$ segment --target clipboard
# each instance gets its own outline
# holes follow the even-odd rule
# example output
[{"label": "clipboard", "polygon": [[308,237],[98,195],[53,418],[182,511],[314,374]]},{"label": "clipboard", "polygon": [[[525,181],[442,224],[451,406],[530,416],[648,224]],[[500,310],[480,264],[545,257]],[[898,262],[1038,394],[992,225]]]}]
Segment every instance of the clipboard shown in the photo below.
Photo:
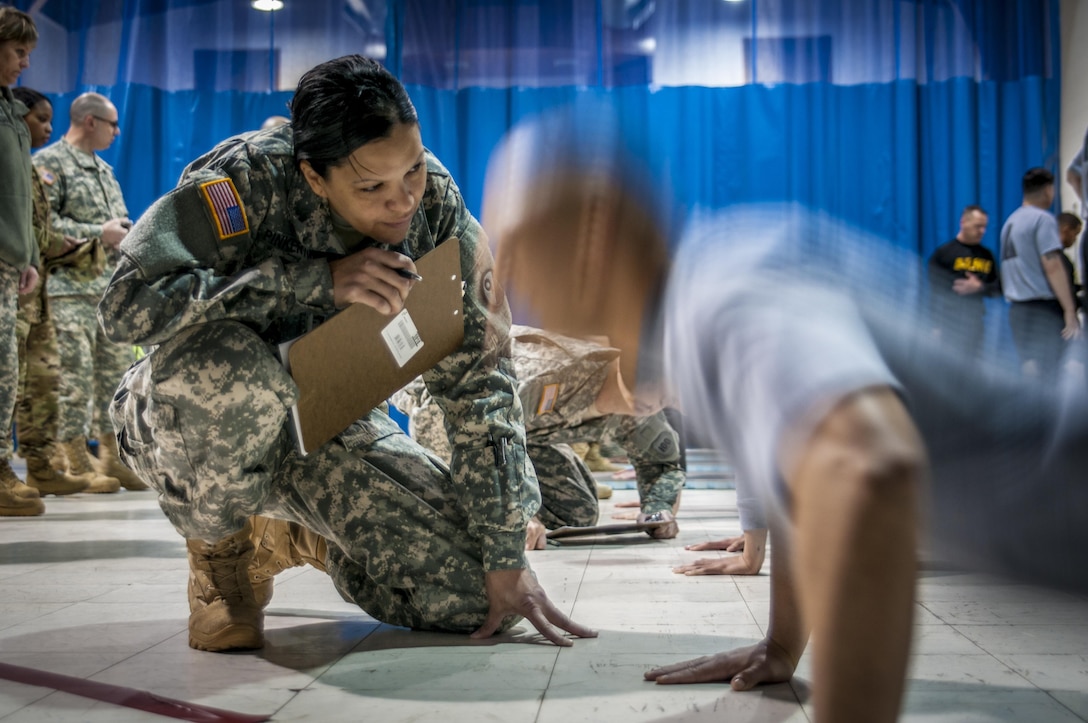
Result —
[{"label": "clipboard", "polygon": [[548,540],[571,538],[589,537],[601,535],[608,535],[625,534],[649,531],[668,524],[668,521],[647,521],[640,522],[619,523],[581,527],[565,526],[547,531],[546,536]]},{"label": "clipboard", "polygon": [[299,389],[299,398],[290,415],[297,448],[304,456],[328,442],[421,373],[429,369],[461,346],[464,337],[462,280],[459,239],[450,238],[414,262],[423,280],[414,285],[401,313],[389,317],[364,304],[352,304],[311,331],[280,346],[280,357]]}]

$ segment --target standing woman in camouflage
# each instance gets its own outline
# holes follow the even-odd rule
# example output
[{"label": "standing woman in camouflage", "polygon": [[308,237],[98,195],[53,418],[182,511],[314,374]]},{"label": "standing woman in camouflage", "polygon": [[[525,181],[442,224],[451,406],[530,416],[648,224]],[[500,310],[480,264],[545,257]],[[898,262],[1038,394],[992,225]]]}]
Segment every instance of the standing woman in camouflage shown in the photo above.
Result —
[{"label": "standing woman in camouflage", "polygon": [[31,292],[38,283],[38,251],[32,229],[30,134],[22,118],[26,109],[12,94],[11,87],[29,65],[29,58],[38,38],[36,27],[28,15],[9,6],[0,8],[0,375],[0,431],[0,516],[35,516],[45,512],[37,491],[23,484],[11,467],[13,445],[10,433],[18,388],[18,358],[16,326],[18,295]]},{"label": "standing woman in camouflage", "polygon": [[[572,644],[556,627],[582,637],[596,634],[572,621],[550,602],[529,569],[524,550],[527,524],[541,500],[525,450],[525,434],[509,352],[509,307],[496,283],[487,241],[446,169],[422,144],[416,112],[400,82],[373,60],[349,55],[320,65],[303,74],[291,104],[291,123],[226,140],[185,169],[179,185],[144,213],[121,248],[121,259],[98,310],[105,332],[114,341],[156,347],[127,373],[111,409],[122,459],[160,492],[160,506],[187,542],[190,565],[189,644],[210,651],[261,647],[268,574],[306,559],[326,569],[340,593],[377,619],[397,625],[488,636],[524,618],[559,646]],[[460,243],[464,299],[464,345],[423,376],[449,419],[453,452],[449,468],[408,438],[381,408],[370,411],[334,439],[305,457],[297,452],[288,433],[288,409],[297,401],[298,389],[279,361],[274,349],[352,303],[363,303],[386,315],[399,314],[415,282],[398,272],[415,272],[414,260],[455,237]],[[261,520],[255,534],[249,518],[260,513],[276,521]],[[326,550],[313,533],[328,539]]]},{"label": "standing woman in camouflage", "polygon": [[[41,263],[39,284],[31,293],[20,297],[17,329],[19,346],[19,391],[15,417],[21,455],[27,462],[27,483],[41,494],[67,495],[85,490],[93,479],[93,475],[74,476],[54,469],[50,461],[56,450],[59,411],[60,361],[56,335],[50,312],[46,288],[49,267],[61,263],[78,263],[102,251],[97,241],[78,240],[57,232],[51,225],[49,201],[37,172],[32,175],[33,199],[33,227]],[[52,132],[53,105],[43,94],[26,87],[13,88],[13,94],[27,109],[24,119],[30,132],[32,148],[40,148],[47,143]]]}]

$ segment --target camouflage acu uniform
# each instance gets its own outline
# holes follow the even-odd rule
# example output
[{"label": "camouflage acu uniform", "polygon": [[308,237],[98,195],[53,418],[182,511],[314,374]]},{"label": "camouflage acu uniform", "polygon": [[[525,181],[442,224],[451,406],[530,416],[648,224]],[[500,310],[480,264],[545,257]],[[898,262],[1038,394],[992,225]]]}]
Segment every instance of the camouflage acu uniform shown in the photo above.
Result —
[{"label": "camouflage acu uniform", "polygon": [[5,372],[0,378],[0,418],[4,430],[0,438],[0,460],[10,459],[12,453],[11,426],[17,395],[18,344],[16,328],[18,283],[22,270],[39,262],[31,224],[31,202],[30,133],[22,118],[27,108],[13,97],[8,87],[0,85],[0,366]]},{"label": "camouflage acu uniform", "polygon": [[25,457],[31,450],[47,460],[52,455],[58,432],[60,361],[56,335],[51,318],[46,285],[50,257],[58,256],[64,245],[64,236],[52,229],[48,198],[38,173],[33,173],[33,227],[40,256],[41,282],[30,294],[20,297],[17,328],[19,343],[19,393],[16,411],[16,421],[21,454]]},{"label": "camouflage acu uniform", "polygon": [[[111,433],[108,415],[109,403],[125,371],[135,358],[131,344],[118,345],[105,338],[96,318],[95,310],[113,270],[117,253],[108,251],[109,260],[103,272],[89,281],[73,267],[57,267],[50,275],[49,290],[63,371],[59,428],[59,439],[68,440],[81,436],[95,437]],[[77,238],[96,238],[101,236],[103,223],[113,218],[127,217],[128,213],[119,185],[110,166],[95,154],[88,154],[74,147],[63,138],[35,154],[33,161],[45,184],[50,203],[53,226],[59,232]]]},{"label": "camouflage acu uniform", "polygon": [[[625,449],[635,467],[642,511],[650,514],[673,507],[686,478],[680,459],[679,437],[662,412],[643,417],[598,414],[593,407],[608,374],[608,366],[619,357],[618,350],[528,327],[514,325],[511,332],[513,357],[519,382],[518,391],[526,417],[527,450],[538,477],[542,501],[538,516],[551,529],[565,525],[582,526],[597,524],[598,508],[594,477],[569,444],[611,438]],[[419,379],[393,396],[392,402],[409,416],[412,438],[445,459],[450,450],[442,413]]]},{"label": "camouflage acu uniform", "polygon": [[[316,451],[304,457],[293,448],[285,421],[298,391],[273,349],[334,313],[333,288],[328,261],[364,247],[370,241],[335,226],[326,204],[312,192],[293,160],[289,125],[228,140],[187,168],[177,189],[155,203],[126,238],[117,271],[100,305],[100,318],[110,338],[156,347],[128,372],[111,408],[122,459],[161,493],[160,504],[182,536],[216,540],[241,529],[247,516],[259,513],[296,521],[329,539],[328,569],[339,591],[378,619],[412,627],[467,631],[483,623],[488,607],[483,580],[485,571],[525,567],[525,526],[540,502],[535,478],[524,450],[524,430],[509,353],[509,309],[495,281],[487,241],[445,168],[427,153],[428,177],[423,199],[399,252],[416,259],[447,239],[460,238],[464,289],[464,345],[423,376],[454,424],[450,468],[404,435],[383,409],[375,409]],[[500,460],[488,438],[507,441],[508,455]]]}]

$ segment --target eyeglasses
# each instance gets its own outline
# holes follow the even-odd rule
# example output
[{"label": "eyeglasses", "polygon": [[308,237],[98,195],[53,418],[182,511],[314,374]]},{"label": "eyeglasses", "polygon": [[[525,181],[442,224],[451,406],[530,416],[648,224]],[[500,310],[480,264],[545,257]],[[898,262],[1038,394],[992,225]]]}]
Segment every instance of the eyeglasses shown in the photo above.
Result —
[{"label": "eyeglasses", "polygon": [[95,119],[111,125],[114,130],[119,130],[119,121],[115,120],[111,120],[95,115],[90,116]]}]

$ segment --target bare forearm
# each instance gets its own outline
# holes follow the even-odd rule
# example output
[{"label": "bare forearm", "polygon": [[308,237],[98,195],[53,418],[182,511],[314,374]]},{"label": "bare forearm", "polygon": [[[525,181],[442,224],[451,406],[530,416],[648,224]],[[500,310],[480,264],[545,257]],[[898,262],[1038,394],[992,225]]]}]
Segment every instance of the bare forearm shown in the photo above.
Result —
[{"label": "bare forearm", "polygon": [[[897,717],[907,664],[913,606],[915,497],[924,464],[924,448],[900,399],[890,390],[874,390],[856,394],[831,411],[801,450],[797,466],[788,477],[794,504],[797,552],[794,556],[799,601],[816,642],[813,654],[814,701],[817,721],[893,721]],[[868,691],[864,703],[857,695],[858,690]]]},{"label": "bare forearm", "polygon": [[1072,289],[1067,275],[1059,257],[1060,251],[1055,251],[1043,255],[1042,259],[1044,271],[1051,288],[1066,315],[1075,315],[1075,304]]},{"label": "bare forearm", "polygon": [[1083,198],[1083,180],[1080,174],[1070,168],[1067,172],[1067,181],[1074,190],[1078,199]]},{"label": "bare forearm", "polygon": [[[808,630],[802,618],[801,610],[795,584],[790,536],[784,529],[775,526],[771,535],[775,548],[776,559],[771,566],[771,596],[770,619],[766,637],[783,651],[792,662],[795,668],[806,647],[808,638]],[[749,531],[745,533],[747,547]]]}]

